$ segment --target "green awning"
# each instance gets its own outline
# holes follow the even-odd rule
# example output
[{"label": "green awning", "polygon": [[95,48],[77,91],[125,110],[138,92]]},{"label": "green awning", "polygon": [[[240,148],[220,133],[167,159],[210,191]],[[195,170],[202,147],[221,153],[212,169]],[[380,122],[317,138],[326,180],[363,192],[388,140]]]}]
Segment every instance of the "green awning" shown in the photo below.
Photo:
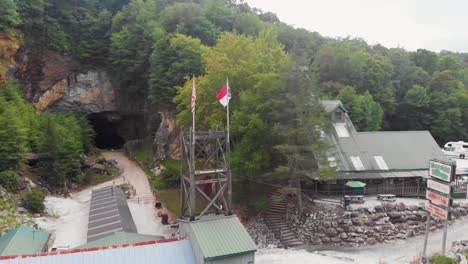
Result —
[{"label": "green awning", "polygon": [[358,181],[348,181],[345,185],[352,188],[361,188],[366,186],[366,184],[362,182]]}]

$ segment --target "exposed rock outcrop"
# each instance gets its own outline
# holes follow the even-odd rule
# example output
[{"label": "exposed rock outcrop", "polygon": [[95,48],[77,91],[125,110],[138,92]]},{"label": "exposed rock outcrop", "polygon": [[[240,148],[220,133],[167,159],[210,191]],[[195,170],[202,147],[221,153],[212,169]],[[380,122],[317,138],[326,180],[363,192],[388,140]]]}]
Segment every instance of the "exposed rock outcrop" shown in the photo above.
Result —
[{"label": "exposed rock outcrop", "polygon": [[109,112],[118,110],[116,102],[116,90],[106,73],[101,71],[90,71],[83,74],[70,74],[67,78],[60,81],[44,94],[39,99],[37,103],[35,103],[36,109],[42,110],[52,105],[52,109],[60,111],[76,111],[88,113]]},{"label": "exposed rock outcrop", "polygon": [[16,69],[16,64],[14,58],[20,46],[19,41],[14,37],[8,35],[4,33],[0,33],[0,82],[10,79],[12,75]]},{"label": "exposed rock outcrop", "polygon": [[114,111],[118,111],[117,88],[112,83],[110,78],[106,72],[101,70],[89,70],[87,71],[68,55],[48,50],[41,53],[33,50],[21,50],[16,57],[17,71],[15,76],[23,83],[23,89],[27,98],[39,112],[48,109],[56,111],[69,111],[89,113],[94,113]]},{"label": "exposed rock outcrop", "polygon": [[160,112],[161,122],[159,128],[156,133],[155,138],[153,143],[157,148],[156,152],[159,158],[163,158],[167,155],[174,159],[180,159],[182,150],[181,145],[181,135],[182,137],[181,128],[177,125],[176,120],[175,113],[171,112]]}]

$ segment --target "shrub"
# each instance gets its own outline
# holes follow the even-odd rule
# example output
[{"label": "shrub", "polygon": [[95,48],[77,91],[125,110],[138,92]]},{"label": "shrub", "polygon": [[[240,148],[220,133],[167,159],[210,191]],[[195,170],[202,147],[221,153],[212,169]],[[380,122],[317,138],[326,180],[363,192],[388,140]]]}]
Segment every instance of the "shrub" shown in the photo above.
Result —
[{"label": "shrub", "polygon": [[160,175],[164,182],[164,185],[168,187],[176,187],[179,185],[180,181],[180,168],[181,164],[180,161],[167,158],[162,162],[163,168]]},{"label": "shrub", "polygon": [[435,255],[430,258],[430,263],[435,264],[457,264],[458,262],[457,260],[446,256],[439,255]]},{"label": "shrub", "polygon": [[4,187],[6,189],[11,192],[15,192],[16,190],[16,188],[20,180],[20,176],[14,171],[10,170],[6,170],[1,172],[0,173],[0,185]]},{"label": "shrub", "polygon": [[255,203],[255,210],[258,212],[265,212],[268,208],[268,202],[265,198],[262,198],[258,199]]},{"label": "shrub", "polygon": [[45,207],[44,205],[45,195],[43,192],[36,188],[31,189],[33,190],[27,192],[24,197],[23,199],[23,203],[24,207],[34,213],[39,213],[43,211]]}]

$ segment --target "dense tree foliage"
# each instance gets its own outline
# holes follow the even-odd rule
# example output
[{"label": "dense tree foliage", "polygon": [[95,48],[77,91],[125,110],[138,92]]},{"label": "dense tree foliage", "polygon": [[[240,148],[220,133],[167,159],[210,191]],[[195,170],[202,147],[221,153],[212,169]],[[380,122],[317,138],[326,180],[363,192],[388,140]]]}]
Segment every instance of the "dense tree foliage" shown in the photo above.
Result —
[{"label": "dense tree foliage", "polygon": [[17,7],[15,1],[13,0],[0,0],[0,31],[8,31],[14,28],[20,24],[20,18],[17,11]]},{"label": "dense tree foliage", "polygon": [[89,151],[93,143],[94,133],[86,118],[72,114],[64,114],[54,115],[49,113],[37,114],[32,107],[21,96],[16,86],[9,83],[0,84],[0,124],[2,128],[0,132],[0,171],[17,169],[20,163],[24,159],[25,153],[33,151],[39,153],[44,170],[43,177],[52,185],[60,187],[67,182],[77,182],[81,180],[81,155]]},{"label": "dense tree foliage", "polygon": [[[179,122],[188,126],[191,118],[190,105],[191,77],[195,76],[198,89],[197,112],[198,128],[207,129],[224,126],[226,116],[223,108],[214,103],[216,94],[229,76],[232,89],[232,101],[233,165],[236,172],[251,177],[285,167],[297,172],[302,159],[309,154],[308,142],[300,146],[299,137],[309,131],[325,126],[317,99],[324,98],[341,99],[350,110],[356,129],[364,131],[383,130],[429,130],[440,143],[451,140],[465,140],[468,136],[468,55],[445,51],[438,53],[423,49],[410,52],[400,48],[386,48],[380,45],[371,46],[361,39],[333,39],[282,23],[276,15],[253,8],[242,1],[226,0],[91,0],[74,1],[54,0],[0,0],[0,31],[10,32],[16,29],[23,33],[25,47],[40,52],[49,49],[70,54],[86,68],[102,68],[108,71],[124,95],[132,94],[143,100],[149,136],[153,134],[159,111],[177,110]],[[4,128],[0,132],[0,171],[17,168],[27,151],[39,151],[45,162],[47,179],[57,185],[80,180],[80,154],[90,150],[92,134],[85,119],[76,116],[43,114],[38,117],[30,106],[23,102],[16,89],[8,87],[0,92],[0,125]],[[311,132],[312,141],[319,142],[315,134]]]}]

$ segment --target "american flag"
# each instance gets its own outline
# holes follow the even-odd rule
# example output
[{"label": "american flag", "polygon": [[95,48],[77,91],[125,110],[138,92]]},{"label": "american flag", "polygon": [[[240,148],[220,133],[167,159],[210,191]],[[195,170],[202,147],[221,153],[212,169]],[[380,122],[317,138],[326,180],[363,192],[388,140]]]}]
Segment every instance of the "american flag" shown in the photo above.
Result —
[{"label": "american flag", "polygon": [[191,112],[194,113],[195,113],[196,103],[196,92],[195,79],[193,76],[192,96],[191,107]]}]

